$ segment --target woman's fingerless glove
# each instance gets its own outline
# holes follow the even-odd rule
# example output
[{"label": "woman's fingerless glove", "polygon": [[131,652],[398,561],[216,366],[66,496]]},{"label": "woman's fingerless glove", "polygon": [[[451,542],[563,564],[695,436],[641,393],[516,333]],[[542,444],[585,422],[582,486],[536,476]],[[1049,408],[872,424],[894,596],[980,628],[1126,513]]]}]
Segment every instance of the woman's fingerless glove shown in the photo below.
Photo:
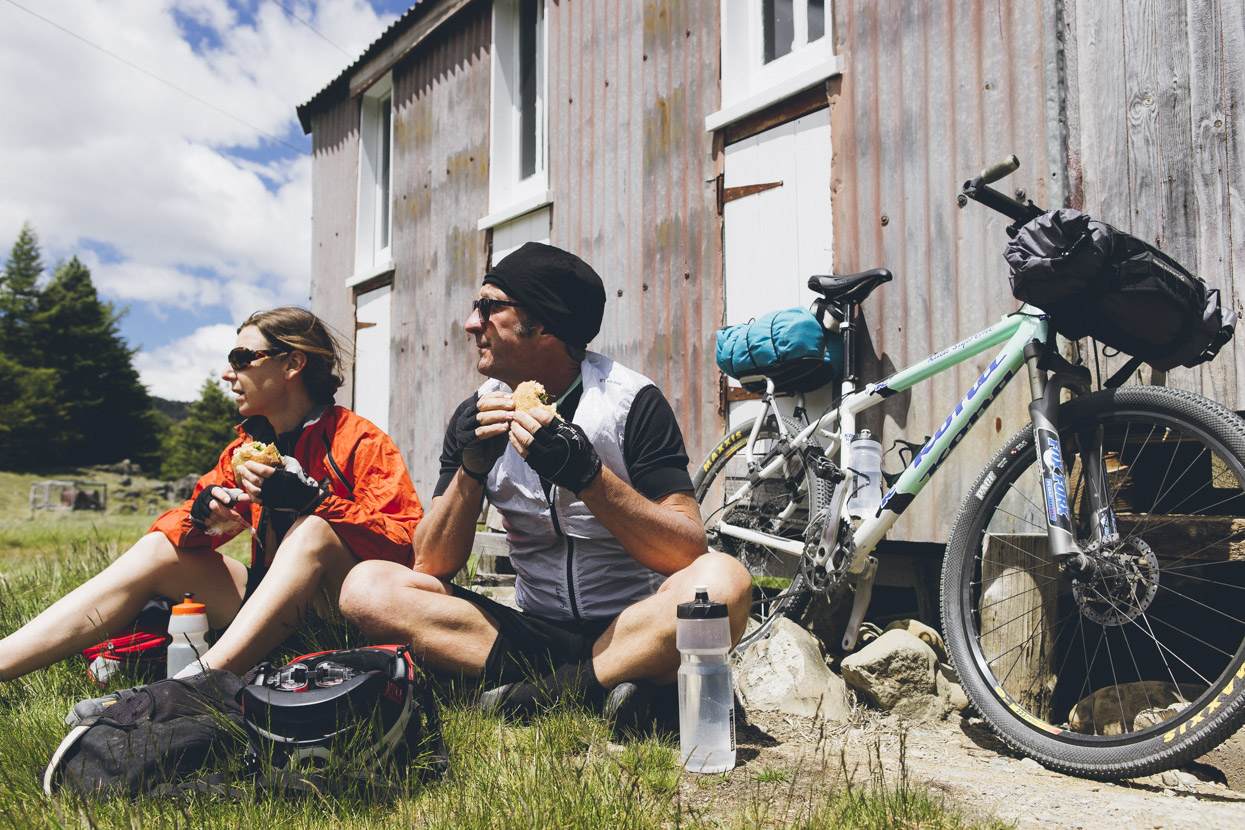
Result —
[{"label": "woman's fingerless glove", "polygon": [[[214,485],[206,487],[195,497],[190,510],[190,522],[202,530],[207,530],[212,514],[210,503],[215,500],[223,506],[232,506],[234,502],[234,496],[225,488],[221,488]],[[219,489],[225,494],[222,498],[214,495],[214,491]]]},{"label": "woman's fingerless glove", "polygon": [[601,461],[585,432],[577,425],[560,420],[556,420],[534,432],[532,442],[528,447],[526,460],[529,466],[543,478],[578,495],[580,491],[589,485],[600,473]]},{"label": "woman's fingerless glove", "polygon": [[260,491],[260,504],[265,507],[281,511],[293,512],[300,516],[312,513],[328,495],[327,482],[321,484],[316,482],[300,470],[298,473],[278,469],[265,479]]}]

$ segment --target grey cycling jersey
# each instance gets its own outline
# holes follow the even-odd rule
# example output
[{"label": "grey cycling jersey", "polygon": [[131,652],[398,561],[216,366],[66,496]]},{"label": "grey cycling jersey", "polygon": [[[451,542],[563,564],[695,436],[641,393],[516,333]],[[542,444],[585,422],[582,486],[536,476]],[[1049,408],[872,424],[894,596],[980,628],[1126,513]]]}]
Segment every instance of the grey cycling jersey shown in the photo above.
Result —
[{"label": "grey cycling jersey", "polygon": [[[613,617],[630,605],[654,593],[665,578],[633,559],[576,495],[554,485],[547,498],[539,478],[510,445],[487,477],[486,490],[489,500],[502,515],[516,577],[516,601],[523,611],[551,619],[593,620]],[[637,392],[653,383],[649,379],[597,353],[588,352],[581,366],[583,392],[572,420],[585,431],[605,466],[630,485],[622,448],[627,417]],[[479,395],[508,387],[492,379],[480,387]]]}]

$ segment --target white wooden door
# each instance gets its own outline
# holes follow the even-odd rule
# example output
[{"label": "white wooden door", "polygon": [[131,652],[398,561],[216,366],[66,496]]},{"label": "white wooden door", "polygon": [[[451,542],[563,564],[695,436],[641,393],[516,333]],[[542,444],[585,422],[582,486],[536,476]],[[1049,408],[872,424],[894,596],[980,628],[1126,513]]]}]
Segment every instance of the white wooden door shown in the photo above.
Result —
[{"label": "white wooden door", "polygon": [[[809,305],[816,296],[806,285],[809,275],[832,273],[831,143],[829,109],[824,109],[778,126],[726,147],[724,174],[724,258],[726,325],[740,324],[774,310]],[[754,401],[731,404],[730,425],[756,415],[759,409]],[[822,396],[809,396],[810,410]]]},{"label": "white wooden door", "polygon": [[354,411],[387,432],[389,419],[390,377],[390,310],[391,286],[387,285],[361,294],[356,299],[356,321],[354,379]]}]

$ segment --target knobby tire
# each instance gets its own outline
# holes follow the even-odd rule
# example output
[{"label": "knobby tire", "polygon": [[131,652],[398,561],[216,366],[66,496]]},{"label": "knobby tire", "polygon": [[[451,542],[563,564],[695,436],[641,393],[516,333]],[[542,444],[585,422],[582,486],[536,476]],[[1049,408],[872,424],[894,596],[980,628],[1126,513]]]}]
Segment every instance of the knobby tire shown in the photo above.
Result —
[{"label": "knobby tire", "polygon": [[1075,579],[1047,553],[1044,514],[1047,509],[1037,469],[1032,425],[1014,435],[977,479],[954,523],[942,574],[942,618],[951,658],[967,696],[998,735],[1012,747],[1054,769],[1098,779],[1137,777],[1176,767],[1207,752],[1234,733],[1245,720],[1245,424],[1228,409],[1192,393],[1159,387],[1126,387],[1074,399],[1060,408],[1060,443],[1068,481],[1066,499],[1078,543],[1090,545],[1093,517],[1087,516],[1081,448],[1101,443],[1111,501],[1118,522],[1119,542],[1086,551],[1104,567]]}]

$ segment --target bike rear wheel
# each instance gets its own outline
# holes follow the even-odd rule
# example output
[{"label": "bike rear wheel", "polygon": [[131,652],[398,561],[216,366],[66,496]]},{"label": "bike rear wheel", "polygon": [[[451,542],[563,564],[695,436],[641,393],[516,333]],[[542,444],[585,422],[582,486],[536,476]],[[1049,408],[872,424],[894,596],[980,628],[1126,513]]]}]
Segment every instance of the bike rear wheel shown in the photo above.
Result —
[{"label": "bike rear wheel", "polygon": [[[1046,501],[1036,463],[1032,425],[1013,436],[977,480],[958,515],[948,545],[942,579],[943,624],[952,661],[968,697],[1003,741],[1050,767],[1091,778],[1136,777],[1179,766],[1224,741],[1245,721],[1245,424],[1232,411],[1192,393],[1158,387],[1130,387],[1077,398],[1061,407],[1059,435],[1067,484],[1066,500],[1076,538],[1097,568],[1074,576],[1049,555],[1045,527]],[[1120,541],[1093,547],[1082,452],[1100,446]]]},{"label": "bike rear wheel", "polygon": [[[753,577],[751,616],[757,625],[750,626],[736,648],[741,651],[768,636],[773,622],[784,615],[798,622],[809,604],[812,589],[803,571],[802,557],[761,543],[746,541],[718,532],[721,522],[803,543],[807,527],[828,505],[831,488],[806,465],[802,453],[791,454],[778,474],[755,484],[746,495],[739,496],[740,487],[748,482],[750,474],[745,452],[755,421],[747,421],[724,437],[700,466],[694,480],[694,489],[711,547],[739,558]],[[780,454],[787,443],[772,413],[764,418],[751,449],[757,471]],[[783,417],[787,437],[797,434],[801,427],[795,420]],[[809,446],[813,452],[820,452],[820,443],[811,438]]]}]

